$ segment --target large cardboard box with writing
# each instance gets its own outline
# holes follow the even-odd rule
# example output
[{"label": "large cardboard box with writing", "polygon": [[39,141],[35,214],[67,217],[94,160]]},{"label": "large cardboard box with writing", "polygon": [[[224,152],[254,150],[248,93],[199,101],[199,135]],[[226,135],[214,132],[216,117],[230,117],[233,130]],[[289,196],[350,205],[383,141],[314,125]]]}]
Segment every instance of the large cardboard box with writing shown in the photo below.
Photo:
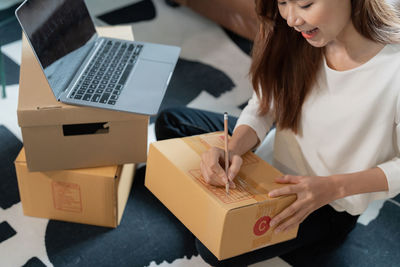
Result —
[{"label": "large cardboard box with writing", "polygon": [[[18,107],[17,114],[25,148],[28,167],[31,171],[41,171],[80,168],[131,163],[145,162],[147,155],[147,142],[148,116],[134,114],[87,107],[69,105],[58,102],[50,88],[38,62],[25,37],[23,37],[22,48],[22,61],[20,71],[20,81]],[[119,27],[98,28],[99,34],[124,39],[133,39],[131,27],[123,26]]]},{"label": "large cardboard box with writing", "polygon": [[204,135],[160,141],[151,144],[147,164],[145,182],[146,187],[192,232],[218,259],[225,259],[273,244],[295,238],[297,234],[297,228],[281,233],[275,234],[269,224],[271,218],[295,201],[296,195],[273,198],[268,197],[268,191],[283,186],[274,182],[274,178],[282,174],[253,153],[249,152],[243,156],[244,161],[238,176],[235,181],[236,189],[231,189],[228,196],[225,192],[225,188],[212,186],[205,183],[200,172],[200,154],[212,146],[224,148],[224,138],[223,133],[212,133]]},{"label": "large cardboard box with writing", "polygon": [[111,166],[92,168],[41,172],[30,172],[27,167],[24,149],[23,148],[15,161],[19,191],[23,209],[25,215],[88,224],[110,227],[116,227],[120,223],[133,181],[135,166],[134,164],[117,165]]}]

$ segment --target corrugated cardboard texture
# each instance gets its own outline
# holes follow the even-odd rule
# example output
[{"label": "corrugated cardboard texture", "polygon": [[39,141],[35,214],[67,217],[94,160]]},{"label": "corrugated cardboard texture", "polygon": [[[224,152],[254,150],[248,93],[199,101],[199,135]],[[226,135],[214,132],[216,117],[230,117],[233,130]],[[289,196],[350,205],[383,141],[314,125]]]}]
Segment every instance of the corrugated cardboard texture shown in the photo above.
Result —
[{"label": "corrugated cardboard texture", "polygon": [[214,133],[210,134],[169,140],[151,143],[146,171],[145,184],[156,197],[160,199],[167,208],[184,223],[209,250],[220,259],[228,258],[268,245],[294,238],[297,233],[297,228],[287,233],[273,234],[273,228],[269,229],[269,220],[297,199],[295,195],[277,198],[269,198],[267,194],[270,190],[283,186],[274,182],[274,178],[281,175],[281,173],[255,155],[250,152],[243,156],[244,161],[236,181],[236,189],[231,189],[227,196],[223,187],[216,187],[206,184],[200,173],[200,154],[212,146],[223,147],[223,133]]},{"label": "corrugated cardboard texture", "polygon": [[22,149],[15,162],[19,189],[24,215],[74,222],[111,227],[116,227],[119,223],[121,217],[132,185],[134,168],[133,164],[122,166],[111,166],[96,168],[79,169],[60,171],[36,172],[30,172],[26,166],[24,149]]},{"label": "corrugated cardboard texture", "polygon": [[[27,157],[27,163],[30,171],[42,171],[91,167],[129,163],[145,162],[147,155],[147,132],[149,117],[147,116],[87,107],[68,105],[57,101],[49,86],[45,77],[25,37],[23,37],[22,47],[22,60],[20,72],[20,83],[18,107],[17,111]],[[63,126],[72,125],[81,127],[89,123],[103,123],[106,130],[93,134],[66,135]],[[133,39],[132,31],[130,26],[121,26],[117,27],[98,28],[99,34],[125,39]]]}]

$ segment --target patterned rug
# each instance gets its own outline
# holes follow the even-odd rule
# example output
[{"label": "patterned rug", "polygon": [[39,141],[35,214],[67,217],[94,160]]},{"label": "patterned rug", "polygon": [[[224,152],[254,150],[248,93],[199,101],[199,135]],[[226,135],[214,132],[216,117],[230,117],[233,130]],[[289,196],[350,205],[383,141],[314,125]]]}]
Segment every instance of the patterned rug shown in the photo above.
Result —
[{"label": "patterned rug", "polygon": [[[13,162],[22,146],[22,140],[16,114],[21,46],[21,31],[16,20],[12,19],[0,28],[0,33],[7,85],[5,99],[0,98],[0,266],[167,266],[208,266],[197,254],[193,243],[194,237],[143,185],[144,181],[145,165],[138,169],[129,199],[120,226],[114,229],[23,216],[18,190]],[[223,29],[212,22],[184,7],[173,8],[167,5],[161,0],[87,0],[88,5],[97,25],[133,24],[135,40],[177,45],[182,47],[182,52],[161,109],[173,106],[188,106],[220,112],[227,111],[231,114],[237,115],[252,93],[247,75],[250,62],[249,54],[251,43]],[[397,253],[400,249],[400,233],[399,229],[400,213],[400,195],[388,201],[374,202],[360,219],[355,229],[341,247],[322,257],[310,258],[310,262],[322,266],[398,266]],[[297,265],[296,259],[286,259],[275,258],[252,266],[282,266]],[[13,8],[0,11],[0,22],[13,15]],[[155,141],[153,123],[149,127],[149,142]]]}]

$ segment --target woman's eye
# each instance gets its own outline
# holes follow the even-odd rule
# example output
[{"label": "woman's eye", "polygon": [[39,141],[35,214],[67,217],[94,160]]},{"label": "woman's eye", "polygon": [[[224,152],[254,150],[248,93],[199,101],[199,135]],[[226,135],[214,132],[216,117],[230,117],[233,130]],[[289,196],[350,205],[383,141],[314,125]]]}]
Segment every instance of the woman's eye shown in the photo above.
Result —
[{"label": "woman's eye", "polygon": [[278,0],[278,5],[282,5],[280,6],[286,5],[286,2],[285,1],[279,2]]},{"label": "woman's eye", "polygon": [[311,3],[304,6],[301,6],[302,9],[306,9],[312,6],[313,3]]}]

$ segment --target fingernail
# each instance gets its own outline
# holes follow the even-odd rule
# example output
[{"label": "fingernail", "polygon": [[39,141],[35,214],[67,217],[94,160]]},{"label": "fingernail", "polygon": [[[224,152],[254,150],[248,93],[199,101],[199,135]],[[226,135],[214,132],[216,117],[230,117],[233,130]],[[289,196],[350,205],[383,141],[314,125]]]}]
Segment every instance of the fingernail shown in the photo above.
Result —
[{"label": "fingernail", "polygon": [[282,229],[278,228],[276,229],[275,229],[274,233],[276,233],[276,234],[282,231],[280,230]]},{"label": "fingernail", "polygon": [[272,220],[270,222],[270,227],[273,227],[276,223],[276,221]]},{"label": "fingernail", "polygon": [[273,192],[269,192],[268,196],[270,197],[274,197],[275,196],[275,192],[271,191]]},{"label": "fingernail", "polygon": [[228,179],[231,181],[233,181],[234,177],[235,176],[231,173],[228,174]]}]

